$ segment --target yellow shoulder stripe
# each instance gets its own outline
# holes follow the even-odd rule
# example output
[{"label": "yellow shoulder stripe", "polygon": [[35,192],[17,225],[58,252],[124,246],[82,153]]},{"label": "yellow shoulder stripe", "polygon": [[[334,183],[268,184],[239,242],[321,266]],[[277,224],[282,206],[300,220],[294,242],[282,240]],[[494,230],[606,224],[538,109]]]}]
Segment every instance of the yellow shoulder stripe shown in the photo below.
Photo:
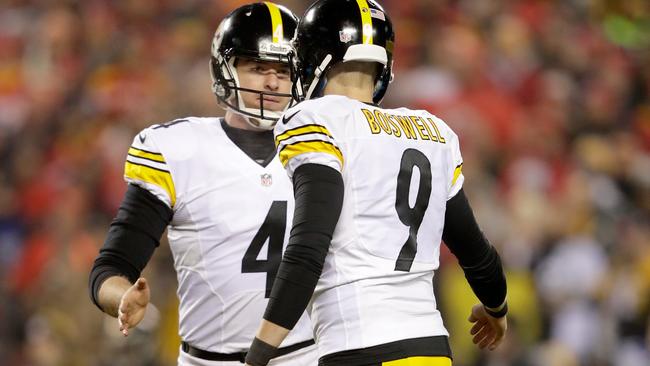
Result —
[{"label": "yellow shoulder stripe", "polygon": [[289,160],[301,154],[313,152],[318,153],[326,153],[335,156],[339,161],[342,168],[344,164],[343,155],[337,147],[330,143],[318,140],[311,140],[309,141],[301,141],[291,144],[286,145],[280,150],[279,157],[282,164],[286,166]]},{"label": "yellow shoulder stripe", "polygon": [[290,138],[296,136],[309,134],[313,133],[317,133],[325,135],[331,138],[333,138],[327,129],[323,126],[315,124],[309,124],[311,125],[306,125],[292,129],[286,131],[275,138],[276,146],[282,141]]},{"label": "yellow shoulder stripe", "polygon": [[165,163],[164,157],[160,153],[156,153],[150,152],[132,147],[130,147],[128,151],[128,154],[132,156],[146,159],[158,162]]},{"label": "yellow shoulder stripe", "polygon": [[363,44],[373,44],[372,23],[371,13],[368,4],[366,0],[356,0],[359,7],[361,16],[362,24],[362,36]]},{"label": "yellow shoulder stripe", "polygon": [[418,356],[414,357],[410,357],[398,360],[383,362],[381,366],[451,366],[452,364],[451,359],[447,357],[441,356]]},{"label": "yellow shoulder stripe", "polygon": [[125,166],[125,176],[132,179],[148,183],[153,184],[165,190],[169,195],[172,207],[174,206],[176,198],[174,184],[170,173],[166,171],[139,164],[126,161]]},{"label": "yellow shoulder stripe", "polygon": [[271,18],[272,24],[272,36],[273,34],[272,43],[278,43],[283,42],[284,38],[283,25],[281,14],[279,9],[277,5],[271,2],[266,1],[265,3],[269,10]]},{"label": "yellow shoulder stripe", "polygon": [[456,182],[458,178],[462,172],[462,168],[463,164],[462,163],[456,167],[454,173],[452,183],[451,185],[453,186]]}]

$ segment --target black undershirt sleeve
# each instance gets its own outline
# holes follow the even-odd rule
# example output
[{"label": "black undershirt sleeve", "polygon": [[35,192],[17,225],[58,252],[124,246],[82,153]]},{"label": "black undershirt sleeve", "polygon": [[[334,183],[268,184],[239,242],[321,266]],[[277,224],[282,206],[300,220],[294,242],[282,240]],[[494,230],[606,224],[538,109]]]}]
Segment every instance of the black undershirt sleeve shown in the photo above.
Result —
[{"label": "black undershirt sleeve", "polygon": [[128,278],[131,283],[135,282],[151,257],[155,249],[159,244],[160,237],[171,220],[173,214],[171,209],[153,194],[146,190],[135,185],[129,184],[127,191],[116,216],[112,222],[103,246],[100,250],[89,276],[89,290],[92,301],[99,307],[98,300],[98,292],[103,281],[112,276],[122,276]]},{"label": "black undershirt sleeve", "polygon": [[496,308],[502,305],[506,298],[507,285],[500,258],[494,247],[490,244],[477,224],[472,210],[462,188],[455,197],[447,201],[443,234],[442,238],[451,251],[458,259],[459,263],[463,270],[466,278],[472,289],[480,301],[487,307]]},{"label": "black undershirt sleeve", "polygon": [[295,204],[294,220],[289,241],[276,277],[270,296],[264,319],[288,329],[292,329],[304,311],[312,295],[320,275],[342,207],[344,187],[341,174],[333,168],[317,164],[306,164],[297,168],[293,177]]}]

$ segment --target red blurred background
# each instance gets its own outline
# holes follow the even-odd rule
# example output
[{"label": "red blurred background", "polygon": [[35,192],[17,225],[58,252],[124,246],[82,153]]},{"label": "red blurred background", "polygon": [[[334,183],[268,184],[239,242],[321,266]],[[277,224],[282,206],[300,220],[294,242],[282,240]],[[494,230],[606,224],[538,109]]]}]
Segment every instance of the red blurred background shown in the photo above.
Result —
[{"label": "red blurred background", "polygon": [[[648,0],[548,0],[384,0],[396,30],[395,78],[383,105],[424,108],[444,119],[461,137],[467,191],[484,231],[501,253],[509,278],[510,330],[505,346],[491,354],[478,352],[471,343],[466,318],[475,300],[453,258],[446,251],[436,281],[439,304],[451,333],[456,366],[490,366],[646,366],[650,364],[650,4]],[[211,93],[208,63],[212,34],[222,17],[245,1],[101,0],[74,1],[5,0],[0,8],[0,355],[2,365],[174,365],[178,350],[175,278],[166,241],[160,246],[145,273],[153,288],[153,307],[139,329],[125,340],[119,334],[116,321],[98,312],[87,296],[87,274],[126,188],[122,178],[125,155],[133,136],[146,126],[184,116],[222,115]],[[301,15],[311,2],[277,0]]]}]

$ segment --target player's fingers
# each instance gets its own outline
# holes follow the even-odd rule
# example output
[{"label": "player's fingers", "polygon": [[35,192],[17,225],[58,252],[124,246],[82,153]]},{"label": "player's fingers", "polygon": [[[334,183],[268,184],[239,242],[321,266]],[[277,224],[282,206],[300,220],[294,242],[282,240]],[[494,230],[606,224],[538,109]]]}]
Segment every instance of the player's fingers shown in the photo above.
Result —
[{"label": "player's fingers", "polygon": [[498,324],[490,323],[489,325],[496,339],[502,339],[505,334],[505,330]]},{"label": "player's fingers", "polygon": [[147,282],[145,278],[142,277],[137,280],[136,285],[138,290],[142,290],[146,289],[147,285]]},{"label": "player's fingers", "polygon": [[501,342],[501,339],[495,334],[494,334],[490,337],[490,341],[487,346],[490,351],[494,351]]},{"label": "player's fingers", "polygon": [[477,321],[479,322],[474,323],[470,331],[470,334],[473,335],[480,331],[485,325],[485,323],[483,322]]},{"label": "player's fingers", "polygon": [[470,334],[473,335],[474,335],[482,328],[477,324],[475,324],[470,330]]},{"label": "player's fingers", "polygon": [[480,345],[482,344],[482,343],[486,337],[483,335],[479,336],[479,334],[472,339],[472,342],[480,348],[482,349],[485,347]]},{"label": "player's fingers", "polygon": [[118,319],[121,319],[123,323],[124,322],[128,321],[128,320],[131,316],[133,312],[133,310],[130,302],[129,301],[125,301],[124,297],[120,303],[118,310]]},{"label": "player's fingers", "polygon": [[129,322],[128,318],[122,318],[120,324],[120,330],[124,336],[128,336],[130,327],[131,327]]},{"label": "player's fingers", "polygon": [[486,332],[482,331],[474,335],[472,340],[474,344],[478,344],[487,336]]},{"label": "player's fingers", "polygon": [[490,329],[486,327],[483,331],[479,333],[479,336],[480,340],[479,344],[483,344],[484,347],[488,345],[494,340],[495,336],[494,332]]},{"label": "player's fingers", "polygon": [[487,329],[480,333],[479,336],[480,343],[482,342],[484,346],[487,346],[492,343],[492,342],[495,338],[495,333],[491,330]]},{"label": "player's fingers", "polygon": [[491,343],[489,346],[489,349],[492,351],[496,349],[501,343],[503,339],[503,336],[499,337],[495,337],[495,338]]},{"label": "player's fingers", "polygon": [[468,321],[473,323],[479,320],[478,319],[474,314],[473,311],[472,314],[471,312],[468,318]]},{"label": "player's fingers", "polygon": [[473,340],[477,341],[473,343],[477,343],[479,342],[485,338],[491,336],[492,333],[490,331],[487,327],[483,327],[479,332],[474,335]]},{"label": "player's fingers", "polygon": [[502,330],[503,329],[496,329],[494,333],[494,338],[489,347],[491,349],[489,350],[493,350],[496,349],[503,339],[505,334]]},{"label": "player's fingers", "polygon": [[128,321],[125,315],[124,314],[120,314],[118,317],[119,330],[124,336],[128,336],[128,330],[129,328]]},{"label": "player's fingers", "polygon": [[120,330],[122,330],[124,328],[128,328],[129,322],[128,316],[124,314],[123,314],[119,316],[118,319],[120,326]]},{"label": "player's fingers", "polygon": [[494,351],[498,346],[500,342],[496,342],[495,341],[491,342],[488,346],[488,348],[490,351]]},{"label": "player's fingers", "polygon": [[479,344],[479,348],[482,349],[484,349],[493,342],[493,338],[489,336],[486,336]]},{"label": "player's fingers", "polygon": [[132,293],[130,292],[126,292],[121,299],[118,309],[120,312],[125,313],[129,313],[131,310],[132,306],[131,301],[132,303]]}]

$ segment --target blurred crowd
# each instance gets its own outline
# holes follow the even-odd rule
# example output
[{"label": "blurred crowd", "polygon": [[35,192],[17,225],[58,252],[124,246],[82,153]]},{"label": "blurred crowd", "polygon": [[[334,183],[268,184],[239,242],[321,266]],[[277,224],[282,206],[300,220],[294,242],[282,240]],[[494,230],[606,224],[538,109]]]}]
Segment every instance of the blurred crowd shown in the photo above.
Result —
[{"label": "blurred crowd", "polygon": [[[395,79],[383,104],[427,109],[445,120],[459,134],[464,158],[465,188],[483,230],[502,255],[509,282],[510,328],[506,343],[494,353],[479,352],[472,344],[466,319],[475,300],[451,254],[443,252],[442,266],[435,279],[438,300],[450,332],[456,366],[650,366],[650,3],[646,0],[383,0],[396,29]],[[88,299],[87,275],[126,188],[122,178],[125,155],[134,135],[142,128],[179,117],[222,115],[211,93],[208,65],[211,37],[221,18],[245,0],[83,0],[5,0],[0,8],[0,361],[4,365],[173,365],[178,351],[176,281],[165,240],[144,273],[152,285],[153,306],[138,330],[123,340],[115,319],[103,315]],[[309,0],[277,1],[302,15]]]}]

